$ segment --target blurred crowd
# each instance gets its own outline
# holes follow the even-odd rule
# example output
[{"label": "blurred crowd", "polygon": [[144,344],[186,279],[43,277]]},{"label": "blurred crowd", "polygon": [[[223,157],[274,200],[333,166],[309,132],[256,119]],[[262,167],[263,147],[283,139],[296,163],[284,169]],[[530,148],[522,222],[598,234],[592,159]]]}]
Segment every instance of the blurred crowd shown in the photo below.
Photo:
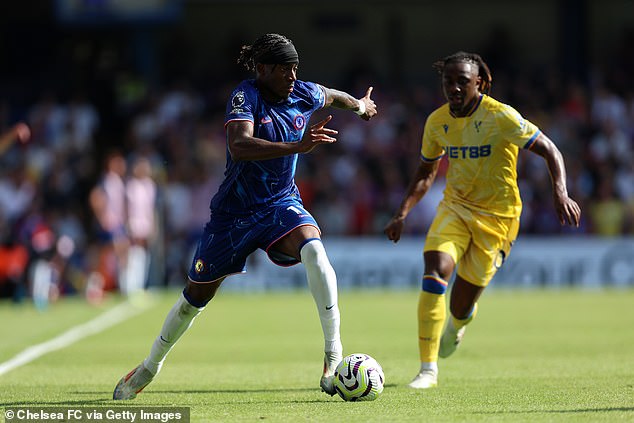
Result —
[{"label": "blurred crowd", "polygon": [[[129,75],[117,79],[113,110],[103,110],[85,91],[72,94],[47,91],[25,109],[22,118],[33,131],[29,143],[14,145],[0,157],[0,297],[22,300],[31,297],[41,308],[60,295],[78,293],[97,303],[108,290],[133,295],[149,285],[183,284],[196,237],[209,216],[209,201],[222,179],[225,163],[224,104],[237,79],[213,88],[213,94],[184,79],[158,88]],[[524,203],[521,233],[548,235],[563,233],[612,237],[634,235],[634,65],[619,58],[609,67],[594,72],[587,82],[568,78],[553,69],[516,70],[490,62],[494,78],[492,96],[514,107],[552,138],[564,154],[568,171],[568,189],[583,209],[582,227],[575,231],[559,225],[551,199],[552,192],[547,167],[539,156],[520,152],[519,181]],[[382,236],[383,228],[398,205],[419,159],[421,135],[426,116],[443,102],[438,84],[419,84],[405,88],[368,81],[376,86],[373,94],[380,114],[368,124],[353,114],[330,109],[335,119],[328,125],[339,130],[338,143],[318,148],[300,158],[296,179],[306,206],[320,223],[324,237],[347,236]],[[409,216],[404,230],[411,235],[424,235],[444,188],[444,165],[431,191]],[[12,103],[4,101],[0,110],[0,121],[7,130],[13,123]],[[369,84],[361,77],[354,83],[338,87],[361,97]],[[104,114],[108,114],[108,128],[104,128]]]}]

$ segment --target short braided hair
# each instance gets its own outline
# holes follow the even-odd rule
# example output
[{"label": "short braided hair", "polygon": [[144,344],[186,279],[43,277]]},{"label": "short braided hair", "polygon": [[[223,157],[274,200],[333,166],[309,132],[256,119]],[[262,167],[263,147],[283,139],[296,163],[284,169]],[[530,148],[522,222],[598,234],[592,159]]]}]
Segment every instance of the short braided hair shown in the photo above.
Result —
[{"label": "short braided hair", "polygon": [[292,44],[292,41],[288,38],[282,35],[273,33],[269,33],[259,37],[252,45],[243,45],[241,48],[237,63],[244,66],[247,70],[251,71],[255,70],[256,61],[255,59],[280,44]]},{"label": "short braided hair", "polygon": [[478,54],[459,51],[433,63],[432,67],[441,75],[448,64],[451,63],[461,62],[472,63],[478,67],[478,74],[481,78],[481,83],[479,88],[482,93],[488,94],[490,91],[492,83],[492,77],[491,72],[488,66]]}]

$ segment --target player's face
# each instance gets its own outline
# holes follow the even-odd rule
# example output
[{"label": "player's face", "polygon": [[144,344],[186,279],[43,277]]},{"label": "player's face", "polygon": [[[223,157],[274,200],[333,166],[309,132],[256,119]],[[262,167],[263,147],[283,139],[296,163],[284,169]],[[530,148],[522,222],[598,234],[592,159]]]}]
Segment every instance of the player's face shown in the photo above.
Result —
[{"label": "player's face", "polygon": [[479,87],[481,79],[478,75],[478,69],[475,64],[464,62],[453,62],[446,65],[443,71],[442,78],[442,86],[444,94],[449,104],[450,109],[453,114],[459,117],[465,116],[470,112],[474,105],[478,100],[480,94]]},{"label": "player's face", "polygon": [[296,62],[289,64],[263,65],[262,72],[258,73],[258,80],[260,83],[260,88],[263,92],[266,98],[270,100],[277,101],[288,99],[293,90],[295,81],[297,80],[297,72],[298,66]]}]

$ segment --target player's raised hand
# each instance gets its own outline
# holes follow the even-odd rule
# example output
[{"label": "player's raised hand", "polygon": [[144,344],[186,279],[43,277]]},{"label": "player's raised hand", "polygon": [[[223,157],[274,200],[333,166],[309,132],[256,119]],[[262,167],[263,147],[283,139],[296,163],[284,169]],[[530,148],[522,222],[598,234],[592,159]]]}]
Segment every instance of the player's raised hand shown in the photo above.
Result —
[{"label": "player's raised hand", "polygon": [[326,118],[312,125],[306,130],[302,139],[300,142],[301,152],[305,153],[309,152],[318,145],[323,144],[328,144],[336,142],[337,140],[334,136],[338,134],[338,131],[326,127],[325,125],[332,119],[332,115],[328,115]]},{"label": "player's raised hand", "polygon": [[364,103],[365,107],[365,112],[359,116],[365,120],[369,120],[377,114],[377,108],[375,102],[371,98],[371,94],[373,90],[373,87],[369,87],[364,97],[358,100]]}]

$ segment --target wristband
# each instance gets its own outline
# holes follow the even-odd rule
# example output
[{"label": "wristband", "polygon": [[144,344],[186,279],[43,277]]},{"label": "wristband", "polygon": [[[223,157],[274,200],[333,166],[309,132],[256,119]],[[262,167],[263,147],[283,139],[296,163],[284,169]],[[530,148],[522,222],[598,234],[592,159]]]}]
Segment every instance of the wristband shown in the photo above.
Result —
[{"label": "wristband", "polygon": [[366,107],[365,102],[361,101],[363,100],[358,100],[359,106],[358,110],[353,111],[358,115],[360,116],[366,113]]}]

